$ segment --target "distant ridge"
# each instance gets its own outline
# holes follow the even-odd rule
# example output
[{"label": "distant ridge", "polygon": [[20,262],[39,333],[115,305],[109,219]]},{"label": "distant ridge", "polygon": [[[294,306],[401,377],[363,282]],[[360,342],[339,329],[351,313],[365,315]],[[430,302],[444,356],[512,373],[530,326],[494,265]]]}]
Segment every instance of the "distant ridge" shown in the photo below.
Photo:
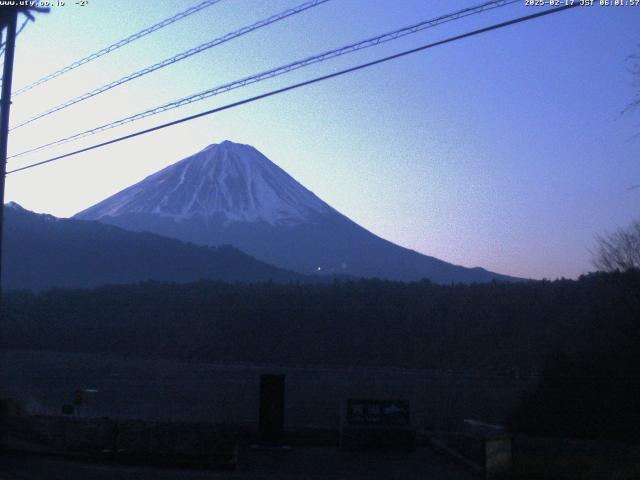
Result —
[{"label": "distant ridge", "polygon": [[313,280],[299,274],[277,268],[255,259],[230,246],[214,247],[197,246],[154,234],[133,232],[99,222],[57,218],[50,215],[31,212],[14,203],[10,203],[5,206],[3,289],[24,289],[41,290],[53,287],[72,287],[87,288],[107,284],[132,283],[149,280],[181,282],[190,282],[202,279],[232,282],[252,282],[273,280],[277,282],[306,281]]}]

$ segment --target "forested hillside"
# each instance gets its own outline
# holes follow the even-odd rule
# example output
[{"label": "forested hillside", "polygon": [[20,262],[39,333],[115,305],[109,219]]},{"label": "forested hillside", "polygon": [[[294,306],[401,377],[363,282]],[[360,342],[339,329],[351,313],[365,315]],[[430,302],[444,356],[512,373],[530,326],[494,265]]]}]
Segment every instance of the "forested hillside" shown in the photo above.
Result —
[{"label": "forested hillside", "polygon": [[13,292],[7,295],[3,344],[10,348],[103,352],[171,357],[204,361],[249,361],[301,364],[362,365],[391,365],[412,367],[490,370],[540,369],[547,353],[560,352],[571,355],[596,346],[605,358],[610,347],[616,355],[636,352],[616,348],[640,330],[640,272],[621,274],[597,274],[574,280],[543,281],[517,284],[495,283],[472,285],[439,286],[428,282],[406,284],[373,280],[316,285],[262,283],[249,285],[202,282],[183,285],[151,282],[86,290],[57,289],[42,293]]}]

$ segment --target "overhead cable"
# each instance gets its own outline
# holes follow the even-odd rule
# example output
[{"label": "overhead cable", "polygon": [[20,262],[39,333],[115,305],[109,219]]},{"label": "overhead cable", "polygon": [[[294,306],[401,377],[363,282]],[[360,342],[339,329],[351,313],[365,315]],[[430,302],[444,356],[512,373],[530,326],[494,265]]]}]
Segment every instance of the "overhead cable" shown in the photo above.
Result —
[{"label": "overhead cable", "polygon": [[142,69],[95,89],[73,98],[36,115],[13,126],[10,130],[14,130],[25,125],[100,94],[118,86],[190,57],[196,54],[227,42],[231,40],[299,13],[327,2],[328,0],[311,0],[292,8],[286,10],[227,34],[180,53]]},{"label": "overhead cable", "polygon": [[538,18],[576,7],[581,5],[576,3],[553,8],[486,27],[398,53],[369,62],[291,85],[205,111],[179,119],[86,147],[67,153],[11,170],[8,174],[22,171],[106,146],[182,123],[230,109],[323,81],[393,60],[438,46],[509,26]]},{"label": "overhead cable", "polygon": [[204,0],[198,4],[161,21],[157,23],[97,51],[39,79],[38,80],[15,91],[12,95],[14,97],[19,95],[47,82],[87,63],[101,57],[130,43],[196,13],[221,1],[222,0]]},{"label": "overhead cable", "polygon": [[47,148],[63,144],[93,135],[154,115],[212,97],[226,92],[262,81],[317,63],[400,38],[441,24],[521,1],[519,0],[495,0],[424,21],[335,49],[312,56],[272,69],[221,85],[209,89],[108,123],[29,149],[11,156],[8,158],[15,158]]}]

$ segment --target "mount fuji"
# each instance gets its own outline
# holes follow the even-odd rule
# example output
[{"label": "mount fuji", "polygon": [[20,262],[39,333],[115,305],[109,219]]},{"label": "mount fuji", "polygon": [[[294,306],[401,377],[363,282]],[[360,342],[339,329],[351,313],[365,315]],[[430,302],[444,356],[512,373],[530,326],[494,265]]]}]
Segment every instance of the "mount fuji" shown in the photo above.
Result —
[{"label": "mount fuji", "polygon": [[230,244],[263,261],[305,274],[316,273],[385,278],[394,280],[411,281],[425,278],[438,283],[466,283],[517,279],[478,268],[465,268],[398,246],[371,233],[335,210],[251,146],[226,141],[206,147],[199,152],[157,172],[118,193],[75,215],[76,219],[97,220],[129,230],[150,232],[201,245],[216,246]]}]

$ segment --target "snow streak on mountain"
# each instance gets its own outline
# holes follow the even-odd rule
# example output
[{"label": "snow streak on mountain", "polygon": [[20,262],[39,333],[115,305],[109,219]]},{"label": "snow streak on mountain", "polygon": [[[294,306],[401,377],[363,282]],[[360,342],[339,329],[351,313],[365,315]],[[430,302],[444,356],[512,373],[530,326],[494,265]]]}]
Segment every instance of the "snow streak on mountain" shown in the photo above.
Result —
[{"label": "snow streak on mountain", "polygon": [[214,144],[191,156],[154,174],[78,215],[79,218],[102,218],[106,216],[115,217],[128,213],[152,214],[180,221],[194,218],[213,219],[229,222],[265,222],[272,225],[289,225],[310,220],[315,215],[329,212],[331,208],[252,147],[226,141],[218,145]]}]

